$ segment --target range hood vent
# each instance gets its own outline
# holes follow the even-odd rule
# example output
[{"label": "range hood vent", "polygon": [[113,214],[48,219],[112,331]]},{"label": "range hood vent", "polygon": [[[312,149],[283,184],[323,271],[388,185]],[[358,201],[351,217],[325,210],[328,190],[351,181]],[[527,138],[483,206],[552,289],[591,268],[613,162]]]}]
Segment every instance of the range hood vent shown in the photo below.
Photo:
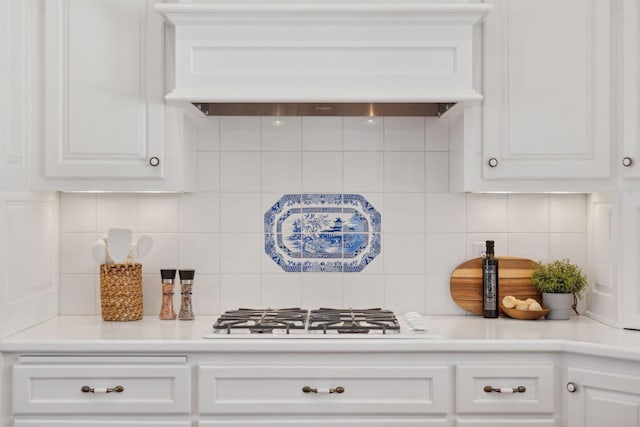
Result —
[{"label": "range hood vent", "polygon": [[430,116],[439,117],[446,113],[455,104],[451,103],[193,103],[195,107],[207,116],[367,116],[371,117],[382,116]]},{"label": "range hood vent", "polygon": [[473,29],[491,9],[493,5],[481,3],[434,3],[428,0],[250,0],[192,0],[184,3],[159,4],[155,6],[175,28],[169,38],[175,49],[172,60],[174,68],[167,72],[175,80],[166,100],[192,103],[207,115],[374,115],[439,116],[454,103],[481,100],[481,95],[473,88]]}]

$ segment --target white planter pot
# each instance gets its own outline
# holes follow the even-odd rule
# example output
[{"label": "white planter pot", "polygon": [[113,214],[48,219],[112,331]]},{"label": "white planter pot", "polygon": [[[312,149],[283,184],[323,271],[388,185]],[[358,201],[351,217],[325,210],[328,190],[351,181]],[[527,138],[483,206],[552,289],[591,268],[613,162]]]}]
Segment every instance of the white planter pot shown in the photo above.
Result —
[{"label": "white planter pot", "polygon": [[566,320],[570,319],[572,311],[572,305],[574,301],[574,297],[572,293],[546,293],[542,292],[543,300],[543,306],[550,309],[549,313],[545,317],[546,319],[555,320]]}]

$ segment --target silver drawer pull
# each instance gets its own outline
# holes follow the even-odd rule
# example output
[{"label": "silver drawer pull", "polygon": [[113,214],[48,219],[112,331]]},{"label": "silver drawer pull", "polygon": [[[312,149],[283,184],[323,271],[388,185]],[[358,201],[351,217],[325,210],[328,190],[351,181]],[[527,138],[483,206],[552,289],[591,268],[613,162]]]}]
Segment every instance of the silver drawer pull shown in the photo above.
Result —
[{"label": "silver drawer pull", "polygon": [[491,386],[484,386],[484,391],[488,393],[494,392],[501,393],[522,393],[526,392],[526,387],[524,386],[519,386],[515,388],[495,388]]},{"label": "silver drawer pull", "polygon": [[335,388],[327,389],[323,389],[313,388],[309,386],[304,386],[301,390],[305,393],[327,394],[331,394],[336,393],[341,394],[345,391],[344,387],[340,386],[339,386]]},{"label": "silver drawer pull", "polygon": [[80,390],[84,393],[111,393],[113,392],[120,393],[124,391],[124,387],[122,386],[116,386],[112,388],[94,388],[87,386],[83,386]]}]

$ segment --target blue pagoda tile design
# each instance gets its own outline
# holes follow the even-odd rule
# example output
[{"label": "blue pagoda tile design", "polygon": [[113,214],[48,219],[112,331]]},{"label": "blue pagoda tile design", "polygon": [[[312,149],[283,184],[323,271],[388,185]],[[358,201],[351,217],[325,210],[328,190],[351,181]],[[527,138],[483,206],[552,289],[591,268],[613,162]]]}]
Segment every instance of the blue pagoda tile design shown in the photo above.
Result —
[{"label": "blue pagoda tile design", "polygon": [[285,194],[264,214],[265,253],[286,272],[355,272],[362,271],[380,252],[380,241],[381,219],[379,212],[362,196],[357,194]]}]

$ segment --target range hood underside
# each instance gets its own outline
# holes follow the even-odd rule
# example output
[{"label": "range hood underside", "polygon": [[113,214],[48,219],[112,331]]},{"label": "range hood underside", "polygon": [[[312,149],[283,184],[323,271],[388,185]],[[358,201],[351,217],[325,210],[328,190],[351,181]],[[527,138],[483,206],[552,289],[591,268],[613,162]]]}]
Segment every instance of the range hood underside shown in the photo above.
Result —
[{"label": "range hood underside", "polygon": [[424,116],[439,117],[448,111],[455,103],[313,103],[193,103],[194,106],[208,116],[360,116],[371,116]]}]

